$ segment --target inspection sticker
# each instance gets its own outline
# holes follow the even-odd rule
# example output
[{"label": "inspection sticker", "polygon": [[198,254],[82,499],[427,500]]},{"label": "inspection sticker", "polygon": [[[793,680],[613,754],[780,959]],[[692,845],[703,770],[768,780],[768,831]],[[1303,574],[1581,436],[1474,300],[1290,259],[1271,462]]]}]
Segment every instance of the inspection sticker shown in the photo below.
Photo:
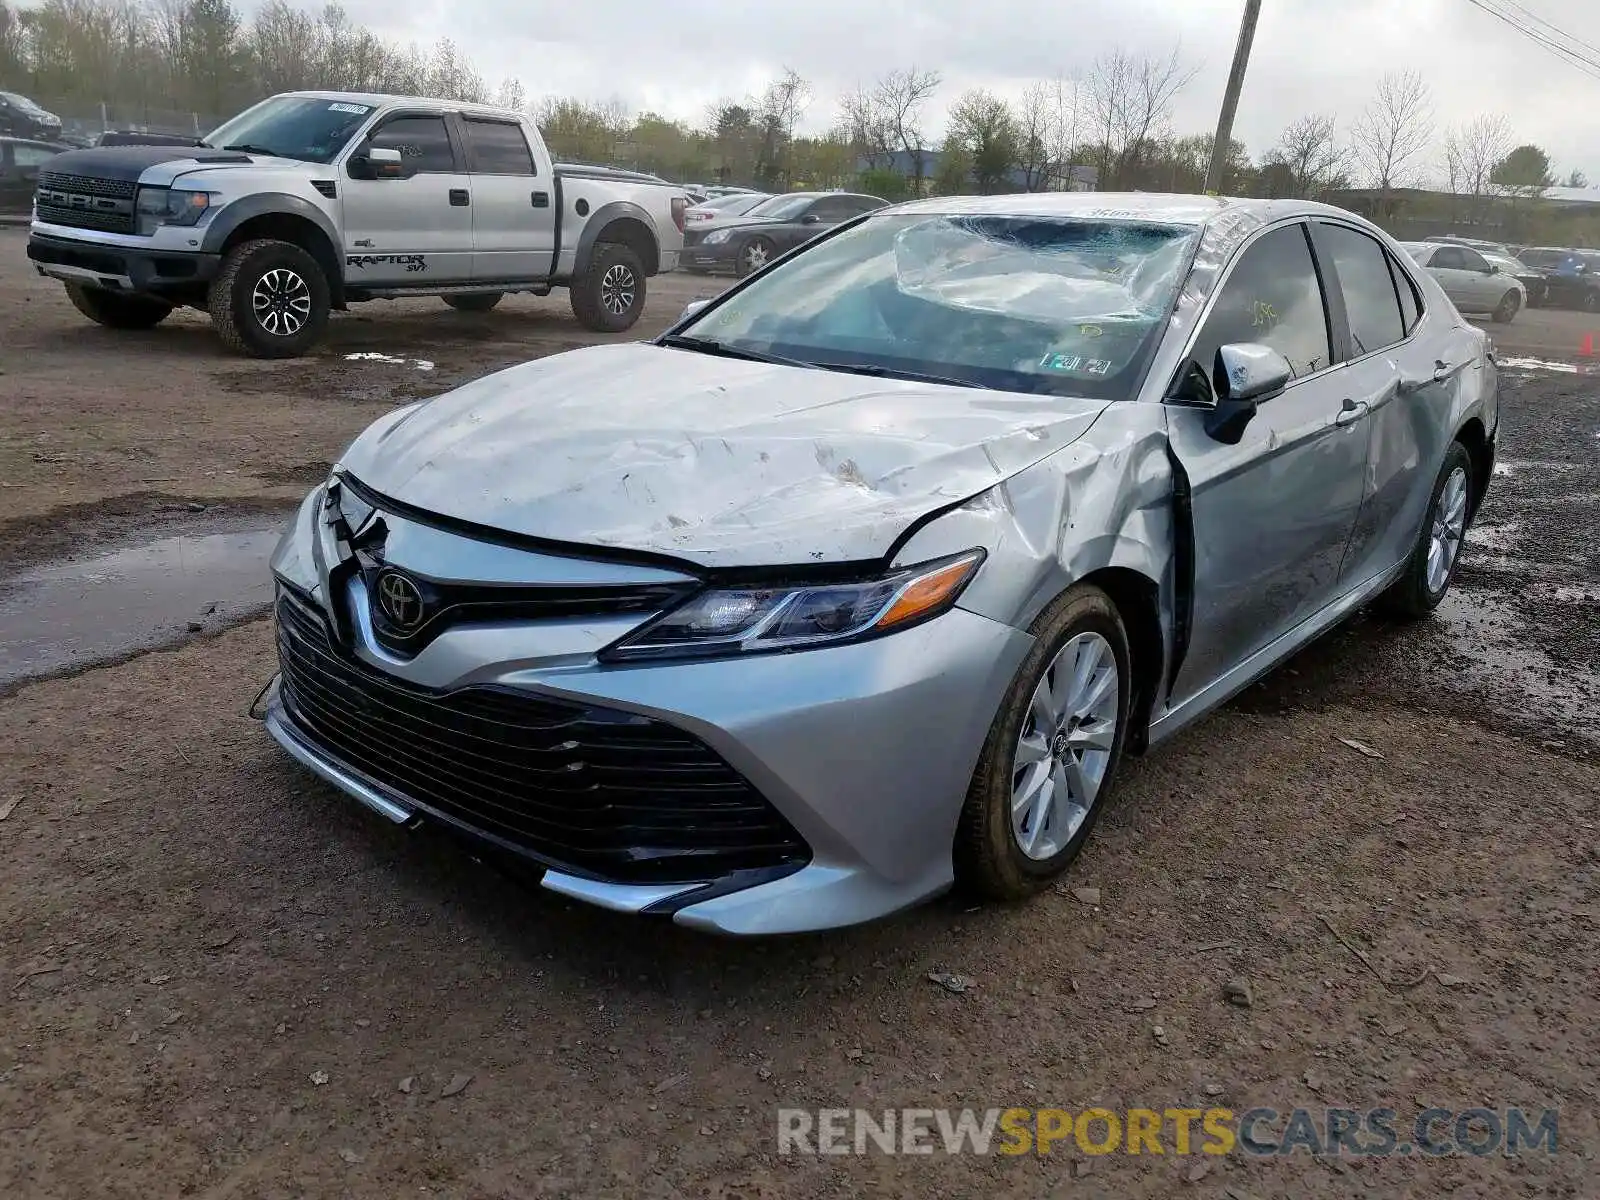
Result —
[{"label": "inspection sticker", "polygon": [[360,115],[364,115],[371,111],[371,107],[343,102],[334,102],[329,104],[329,111],[339,112]]}]

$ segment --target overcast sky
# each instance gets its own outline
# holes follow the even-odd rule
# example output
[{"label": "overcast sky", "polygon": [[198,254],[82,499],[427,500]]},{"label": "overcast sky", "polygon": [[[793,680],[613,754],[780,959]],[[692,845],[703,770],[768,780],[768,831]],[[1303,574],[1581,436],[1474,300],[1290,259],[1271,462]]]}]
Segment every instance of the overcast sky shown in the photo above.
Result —
[{"label": "overcast sky", "polygon": [[[345,0],[351,15],[390,39],[428,43],[451,36],[491,83],[516,75],[532,97],[550,93],[609,99],[697,121],[715,98],[750,94],[787,64],[811,81],[817,94],[805,123],[813,128],[829,123],[840,94],[894,66],[937,68],[945,76],[931,125],[942,125],[943,108],[965,88],[981,85],[1014,97],[1033,80],[1086,71],[1097,55],[1117,45],[1138,52],[1165,53],[1176,41],[1201,72],[1179,100],[1173,126],[1181,133],[1213,128],[1244,0],[847,0],[594,0],[582,5],[494,0]],[[1600,79],[1574,68],[1464,0],[1265,0],[1234,134],[1257,156],[1272,145],[1285,124],[1306,112],[1335,113],[1345,128],[1386,71],[1420,71],[1432,89],[1440,130],[1488,111],[1505,114],[1518,138],[1547,148],[1559,176],[1576,167],[1600,183]],[[1596,0],[1518,0],[1524,7],[1578,38],[1600,46]]]}]

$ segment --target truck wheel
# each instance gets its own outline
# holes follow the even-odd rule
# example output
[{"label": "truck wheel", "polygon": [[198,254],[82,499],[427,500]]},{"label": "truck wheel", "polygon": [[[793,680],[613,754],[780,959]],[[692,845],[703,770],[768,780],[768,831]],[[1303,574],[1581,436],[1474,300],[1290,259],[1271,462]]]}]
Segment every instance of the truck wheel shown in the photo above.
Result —
[{"label": "truck wheel", "polygon": [[163,301],[146,297],[121,295],[104,289],[69,283],[65,285],[69,301],[85,316],[99,324],[113,329],[140,330],[152,328],[166,318],[172,311],[172,306]]},{"label": "truck wheel", "polygon": [[458,311],[473,313],[482,313],[490,311],[498,305],[503,297],[503,293],[448,295],[442,297],[445,304]]},{"label": "truck wheel", "polygon": [[209,310],[218,335],[230,349],[253,357],[270,358],[298,357],[310,349],[324,334],[330,310],[330,288],[321,268],[307,251],[291,242],[266,239],[243,242],[228,252],[209,292]]},{"label": "truck wheel", "polygon": [[596,245],[594,254],[585,273],[571,282],[569,296],[573,313],[586,328],[598,332],[622,332],[634,325],[643,311],[646,295],[645,273],[639,256],[626,244],[602,241]]}]

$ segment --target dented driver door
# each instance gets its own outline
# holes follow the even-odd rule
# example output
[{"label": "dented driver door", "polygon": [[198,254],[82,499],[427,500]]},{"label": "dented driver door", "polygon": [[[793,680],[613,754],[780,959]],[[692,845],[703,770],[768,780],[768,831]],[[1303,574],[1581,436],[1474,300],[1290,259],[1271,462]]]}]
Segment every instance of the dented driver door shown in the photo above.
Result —
[{"label": "dented driver door", "polygon": [[1345,370],[1331,365],[1332,343],[1324,298],[1302,222],[1273,227],[1248,244],[1234,263],[1198,333],[1188,361],[1211,365],[1219,345],[1254,342],[1270,346],[1288,359],[1295,376],[1285,391],[1261,403],[1236,444],[1226,444],[1206,431],[1209,409],[1169,402],[1166,407],[1171,445],[1187,477],[1194,534],[1193,616],[1190,643],[1171,695],[1175,705],[1192,699],[1336,598],[1343,554],[1362,502],[1369,429],[1359,409],[1344,407]]},{"label": "dented driver door", "polygon": [[[345,280],[349,287],[425,288],[443,283],[464,283],[470,279],[473,247],[473,214],[470,182],[460,150],[443,113],[399,113],[386,116],[363,142],[354,147],[338,182],[341,197]],[[403,170],[397,178],[372,178],[359,165],[364,151],[375,148],[399,151]]]}]

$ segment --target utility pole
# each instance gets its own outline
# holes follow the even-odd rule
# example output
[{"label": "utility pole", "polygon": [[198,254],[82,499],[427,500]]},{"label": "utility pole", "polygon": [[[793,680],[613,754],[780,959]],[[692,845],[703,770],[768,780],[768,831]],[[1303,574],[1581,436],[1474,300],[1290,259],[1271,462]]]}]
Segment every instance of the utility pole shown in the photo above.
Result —
[{"label": "utility pole", "polygon": [[1246,0],[1233,62],[1227,83],[1210,162],[1205,181],[1205,190],[1209,195],[1220,192],[1228,151],[1231,145],[1233,124],[1250,54],[1262,0]]}]

